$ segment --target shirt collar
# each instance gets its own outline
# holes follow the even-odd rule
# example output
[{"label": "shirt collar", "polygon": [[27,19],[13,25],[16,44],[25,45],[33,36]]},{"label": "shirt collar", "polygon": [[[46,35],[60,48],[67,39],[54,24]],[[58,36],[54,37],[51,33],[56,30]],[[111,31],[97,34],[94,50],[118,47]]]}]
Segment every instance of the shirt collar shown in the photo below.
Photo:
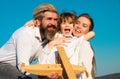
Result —
[{"label": "shirt collar", "polygon": [[[73,35],[65,36],[65,37],[67,37],[67,38],[73,38]],[[64,36],[64,35],[63,35]]]},{"label": "shirt collar", "polygon": [[62,32],[58,32],[55,34],[60,36],[58,37],[63,37],[64,36],[69,38],[73,38],[74,36],[71,34],[70,36],[66,36],[61,33]]},{"label": "shirt collar", "polygon": [[35,31],[35,37],[40,40],[41,40],[40,32],[38,27],[34,27]]}]

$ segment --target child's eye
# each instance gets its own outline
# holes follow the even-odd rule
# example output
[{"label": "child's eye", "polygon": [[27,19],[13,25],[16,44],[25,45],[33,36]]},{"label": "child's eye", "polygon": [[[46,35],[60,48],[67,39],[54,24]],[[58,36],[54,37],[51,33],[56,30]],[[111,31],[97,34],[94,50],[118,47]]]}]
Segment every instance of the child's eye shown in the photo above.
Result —
[{"label": "child's eye", "polygon": [[73,24],[73,22],[70,22],[70,24]]}]

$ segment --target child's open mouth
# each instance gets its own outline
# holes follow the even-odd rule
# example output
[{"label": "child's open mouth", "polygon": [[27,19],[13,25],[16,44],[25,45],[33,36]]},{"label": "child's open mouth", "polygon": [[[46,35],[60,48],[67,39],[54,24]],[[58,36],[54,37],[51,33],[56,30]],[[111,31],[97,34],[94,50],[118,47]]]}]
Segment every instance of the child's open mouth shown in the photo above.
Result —
[{"label": "child's open mouth", "polygon": [[64,29],[65,33],[69,33],[70,31],[70,29]]}]

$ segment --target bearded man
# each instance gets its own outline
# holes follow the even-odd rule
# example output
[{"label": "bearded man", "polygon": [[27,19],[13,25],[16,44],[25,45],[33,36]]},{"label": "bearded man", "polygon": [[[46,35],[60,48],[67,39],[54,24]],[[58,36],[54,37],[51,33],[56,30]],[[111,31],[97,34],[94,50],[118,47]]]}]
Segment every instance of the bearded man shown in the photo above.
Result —
[{"label": "bearded man", "polygon": [[[43,46],[47,43],[49,43],[45,41],[48,40],[52,40],[54,36],[57,31],[58,20],[59,16],[57,11],[55,7],[53,5],[49,4],[42,4],[36,8],[35,9],[33,13],[33,16],[36,23],[34,29],[32,26],[26,27],[22,27],[20,28],[12,34],[11,38],[9,39],[7,43],[4,44],[0,50],[0,79],[32,79],[34,78],[27,76],[25,72],[21,72],[21,63],[25,63],[26,67],[28,65],[30,65],[30,63],[39,57],[39,56],[42,52]],[[52,76],[51,78],[53,78]]]}]

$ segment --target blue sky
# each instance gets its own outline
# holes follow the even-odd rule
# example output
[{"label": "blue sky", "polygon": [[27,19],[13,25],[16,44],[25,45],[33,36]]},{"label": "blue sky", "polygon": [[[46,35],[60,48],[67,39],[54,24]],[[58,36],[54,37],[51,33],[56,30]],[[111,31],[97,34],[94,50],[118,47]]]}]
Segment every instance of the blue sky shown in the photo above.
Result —
[{"label": "blue sky", "polygon": [[96,34],[95,38],[92,39],[91,42],[95,51],[96,63],[96,75],[99,76],[114,73],[120,72],[120,61],[119,63],[120,57],[120,30],[119,32],[120,28],[120,0],[68,0],[70,1],[66,0],[0,0],[0,47],[8,40],[13,32],[24,24],[24,23],[33,18],[32,15],[32,13],[35,7],[42,3],[50,3],[54,5],[58,10],[60,14],[63,11],[75,11],[77,15],[80,15],[82,13],[89,13],[92,17],[94,21],[95,25],[95,26],[94,30]]}]

